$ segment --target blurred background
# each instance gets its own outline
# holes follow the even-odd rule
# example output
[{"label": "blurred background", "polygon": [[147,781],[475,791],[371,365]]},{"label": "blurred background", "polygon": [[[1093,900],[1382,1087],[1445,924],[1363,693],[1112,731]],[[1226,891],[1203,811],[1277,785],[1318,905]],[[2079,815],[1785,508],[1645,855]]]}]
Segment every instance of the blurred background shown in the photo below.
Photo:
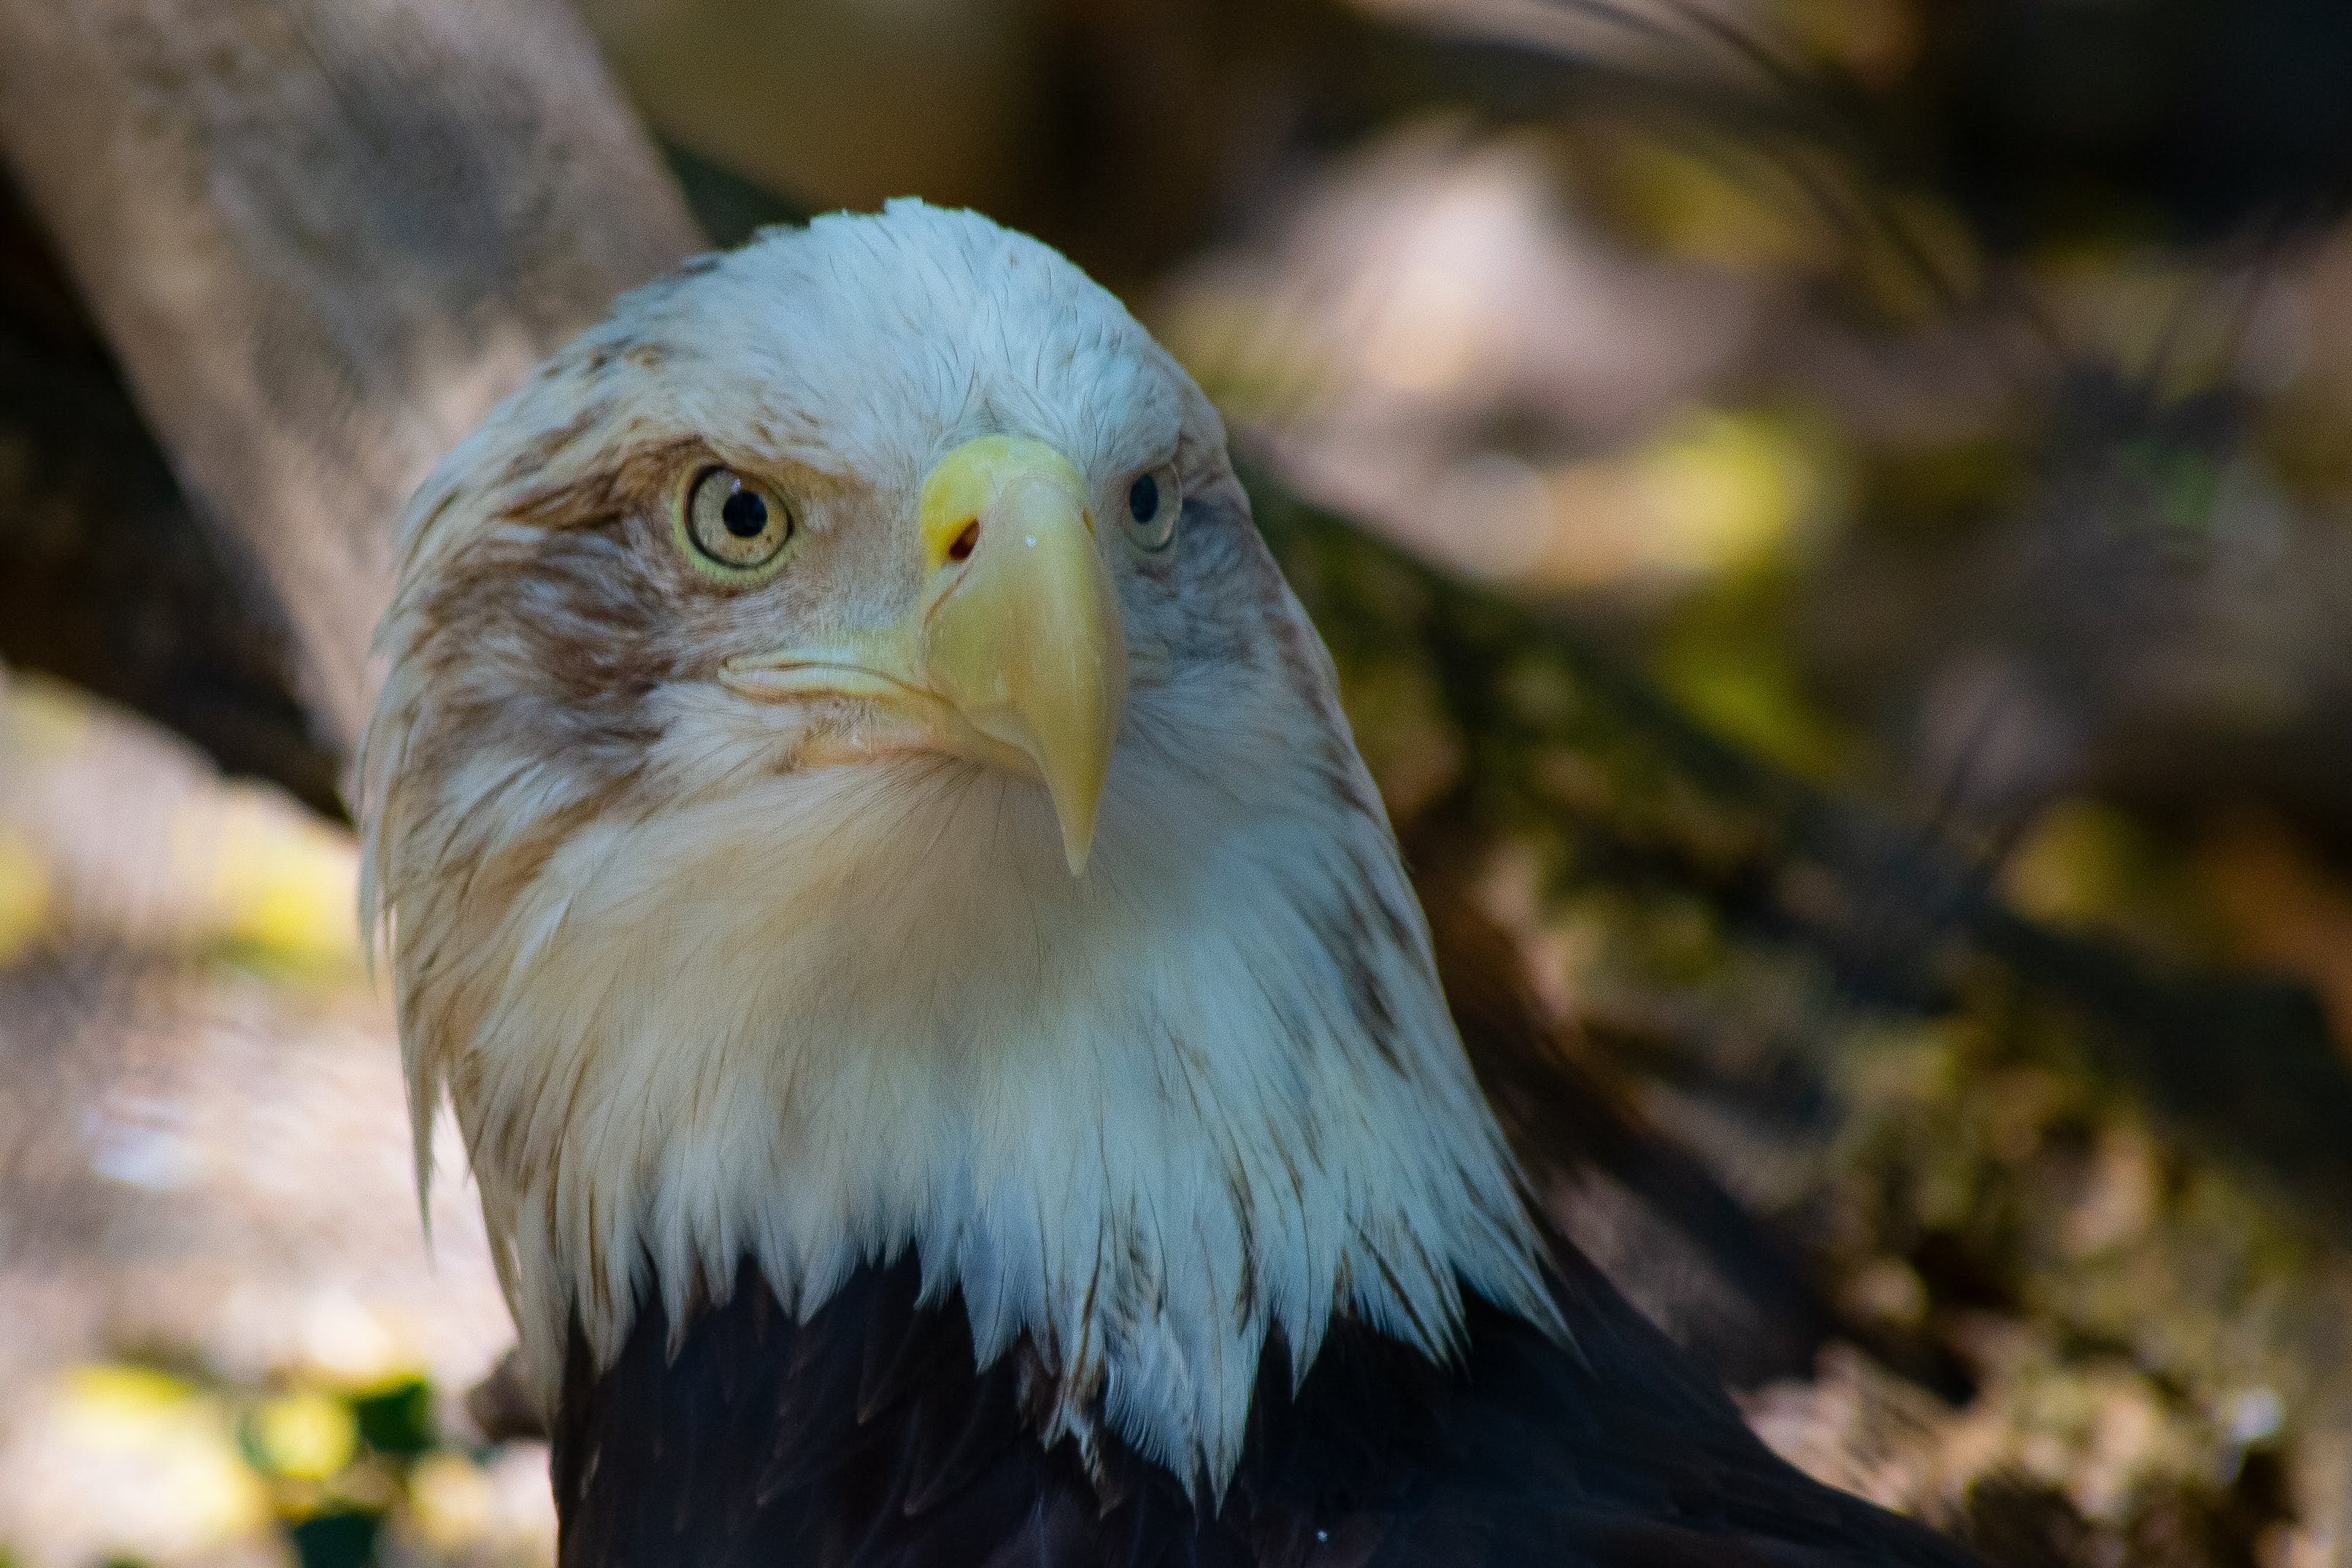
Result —
[{"label": "blurred background", "polygon": [[[2004,1568],[2313,1568],[2352,1563],[2352,6],[2309,0],[582,0],[581,14],[710,237],[905,193],[977,207],[1054,243],[1126,298],[1226,411],[1266,531],[1339,658],[1351,716],[1423,881],[1465,1021],[1496,1018],[1563,1154],[1537,1175],[1581,1245],[1729,1382],[1766,1440],[1817,1473],[1963,1534]],[[363,964],[340,749],[294,667],[295,619],[184,479],[150,387],[134,397],[41,205],[0,186],[0,1564],[534,1564],[552,1560],[544,1458],[490,1373],[511,1338],[451,1131],[422,1236],[386,992]]]}]

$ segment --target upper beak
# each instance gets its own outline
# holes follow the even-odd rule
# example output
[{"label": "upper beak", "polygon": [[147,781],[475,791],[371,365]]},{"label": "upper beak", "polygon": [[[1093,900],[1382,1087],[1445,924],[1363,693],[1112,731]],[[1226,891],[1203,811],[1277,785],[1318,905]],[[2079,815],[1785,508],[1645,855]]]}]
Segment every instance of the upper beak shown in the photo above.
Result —
[{"label": "upper beak", "polygon": [[853,639],[856,647],[802,649],[728,661],[721,679],[745,695],[780,700],[822,692],[859,696],[895,709],[924,728],[936,744],[978,760],[1032,772],[1045,783],[1055,810],[1068,867],[1075,876],[1085,868],[1128,687],[1127,649],[1113,584],[1096,542],[1083,482],[1070,463],[1048,445],[1021,437],[989,435],[966,442],[940,461],[922,486],[919,514],[923,591],[901,625]]}]

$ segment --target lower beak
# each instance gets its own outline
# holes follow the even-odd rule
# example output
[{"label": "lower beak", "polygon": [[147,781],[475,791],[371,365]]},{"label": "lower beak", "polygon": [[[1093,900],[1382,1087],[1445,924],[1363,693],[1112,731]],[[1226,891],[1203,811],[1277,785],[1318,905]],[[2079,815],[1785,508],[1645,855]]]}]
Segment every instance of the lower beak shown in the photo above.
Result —
[{"label": "lower beak", "polygon": [[970,440],[941,459],[926,479],[919,504],[924,589],[913,613],[899,626],[855,639],[856,647],[797,650],[728,661],[721,679],[746,696],[779,700],[824,694],[861,697],[917,722],[934,745],[993,765],[1013,767],[1042,779],[1053,801],[1070,871],[1080,875],[1087,864],[1128,687],[1127,652],[1115,590],[1094,535],[1083,482],[1071,464],[1051,447],[1022,437],[990,436]]}]

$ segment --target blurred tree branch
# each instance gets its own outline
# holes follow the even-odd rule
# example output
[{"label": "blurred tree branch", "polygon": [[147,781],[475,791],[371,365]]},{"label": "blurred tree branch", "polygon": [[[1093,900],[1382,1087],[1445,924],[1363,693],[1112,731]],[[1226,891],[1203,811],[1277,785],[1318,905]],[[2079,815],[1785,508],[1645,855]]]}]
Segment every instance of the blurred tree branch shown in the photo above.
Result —
[{"label": "blurred tree branch", "polygon": [[668,268],[699,244],[678,193],[608,79],[593,44],[562,0],[0,0],[0,152],[116,353],[133,395],[196,509],[260,565],[293,634],[296,684],[322,739],[340,751],[357,734],[368,688],[366,638],[389,585],[393,521],[414,485],[522,372],[603,311],[615,292]]},{"label": "blurred tree branch", "polygon": [[290,643],[283,617],[236,537],[199,526],[164,458],[128,395],[112,358],[4,179],[0,179],[0,657],[59,675],[191,738],[231,772],[270,778],[329,816],[339,815],[340,743],[322,741],[289,689]]}]

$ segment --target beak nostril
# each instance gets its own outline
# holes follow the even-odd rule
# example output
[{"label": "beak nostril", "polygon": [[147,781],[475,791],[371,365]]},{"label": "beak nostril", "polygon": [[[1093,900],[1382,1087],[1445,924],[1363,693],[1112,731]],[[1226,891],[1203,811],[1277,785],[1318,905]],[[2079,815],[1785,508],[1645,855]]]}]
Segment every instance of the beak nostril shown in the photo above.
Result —
[{"label": "beak nostril", "polygon": [[961,563],[969,557],[976,545],[980,524],[976,519],[968,522],[947,549],[947,556],[949,560]]}]

